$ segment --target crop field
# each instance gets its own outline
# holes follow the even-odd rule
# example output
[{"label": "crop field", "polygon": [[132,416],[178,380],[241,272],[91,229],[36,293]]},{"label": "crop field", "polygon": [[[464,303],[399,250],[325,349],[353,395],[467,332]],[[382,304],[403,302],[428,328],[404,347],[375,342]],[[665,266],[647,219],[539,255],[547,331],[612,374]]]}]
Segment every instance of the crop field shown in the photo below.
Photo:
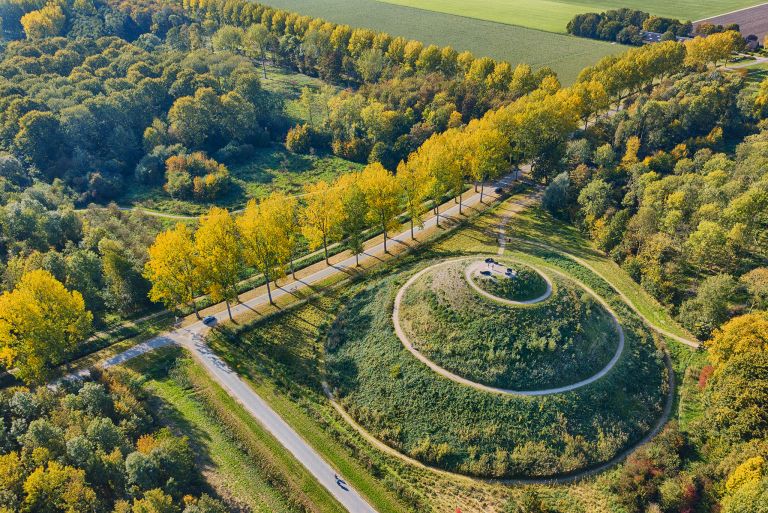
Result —
[{"label": "crop field", "polygon": [[573,82],[581,69],[594,63],[603,56],[620,53],[628,48],[620,45],[574,37],[563,34],[555,34],[499,22],[471,18],[371,0],[268,0],[269,5],[327,19],[334,22],[385,31],[391,34],[420,40],[426,44],[449,45],[461,51],[468,50],[479,56],[487,56],[515,63],[527,63],[536,68],[548,66],[556,71],[562,83],[567,85]]},{"label": "crop field", "polygon": [[743,34],[756,34],[761,42],[768,32],[768,5],[763,4],[748,9],[740,10],[736,12],[729,10],[722,14],[703,20],[709,23],[727,25],[725,24],[738,23]]},{"label": "crop field", "polygon": [[672,2],[666,2],[658,0],[643,1],[633,0],[602,0],[598,1],[582,0],[483,0],[472,2],[461,0],[378,0],[382,2],[421,9],[542,30],[565,33],[567,23],[574,15],[586,12],[597,12],[624,7],[646,11],[656,15],[694,21],[754,5],[757,0],[683,0]]}]

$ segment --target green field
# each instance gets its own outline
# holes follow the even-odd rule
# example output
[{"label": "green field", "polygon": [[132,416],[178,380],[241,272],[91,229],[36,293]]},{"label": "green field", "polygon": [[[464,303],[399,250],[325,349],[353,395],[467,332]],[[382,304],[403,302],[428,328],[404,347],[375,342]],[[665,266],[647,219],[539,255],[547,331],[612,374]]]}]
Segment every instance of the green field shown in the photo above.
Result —
[{"label": "green field", "polygon": [[636,0],[604,0],[598,1],[578,0],[483,0],[472,2],[461,0],[377,0],[382,2],[460,16],[555,32],[565,32],[567,23],[574,15],[586,12],[597,12],[625,7],[646,11],[656,15],[694,21],[754,5],[760,2],[756,0],[681,0],[673,2],[666,2],[659,0],[640,1]]},{"label": "green field", "polygon": [[502,304],[480,295],[468,285],[464,276],[466,268],[475,261],[455,261],[431,269],[406,288],[400,308],[401,325],[415,347],[438,365],[458,375],[489,386],[518,390],[534,390],[564,386],[589,378],[605,366],[615,353],[618,335],[609,316],[596,300],[569,280],[553,276],[555,289],[551,297],[539,303],[521,306]]},{"label": "green field", "polygon": [[535,68],[549,66],[556,71],[564,84],[572,83],[583,68],[592,64],[605,55],[619,53],[626,50],[624,46],[535,30],[496,22],[464,17],[380,2],[375,0],[267,0],[268,5],[359,27],[366,27],[422,41],[426,44],[449,45],[459,50],[468,50],[479,56],[487,56],[515,63],[527,63]]}]

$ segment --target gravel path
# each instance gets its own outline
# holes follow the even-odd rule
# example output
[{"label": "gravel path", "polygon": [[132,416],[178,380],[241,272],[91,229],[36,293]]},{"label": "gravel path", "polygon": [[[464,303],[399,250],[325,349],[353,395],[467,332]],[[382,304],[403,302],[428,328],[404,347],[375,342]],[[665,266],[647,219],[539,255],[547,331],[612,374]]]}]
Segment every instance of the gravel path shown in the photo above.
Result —
[{"label": "gravel path", "polygon": [[392,319],[395,331],[402,344],[410,353],[436,373],[457,383],[486,392],[519,396],[542,396],[569,392],[588,385],[602,378],[615,366],[622,354],[625,346],[625,335],[616,315],[607,303],[591,289],[577,280],[553,269],[548,270],[576,283],[596,299],[606,310],[611,318],[619,337],[616,352],[606,366],[593,376],[572,384],[560,387],[538,390],[516,390],[494,387],[478,383],[453,373],[435,363],[414,347],[407,335],[402,328],[400,321],[400,306],[405,293],[410,286],[423,275],[435,268],[452,263],[474,259],[479,257],[463,257],[442,262],[426,268],[413,275],[400,289],[397,294],[394,303]]}]

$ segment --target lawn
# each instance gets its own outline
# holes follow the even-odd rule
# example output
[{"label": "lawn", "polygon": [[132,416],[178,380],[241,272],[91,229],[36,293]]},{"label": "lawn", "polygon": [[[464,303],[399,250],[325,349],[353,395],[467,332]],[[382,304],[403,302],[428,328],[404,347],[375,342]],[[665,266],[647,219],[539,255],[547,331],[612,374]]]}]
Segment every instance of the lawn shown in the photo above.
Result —
[{"label": "lawn", "polygon": [[[564,84],[572,83],[580,71],[606,55],[619,53],[626,50],[624,46],[559,34],[555,34],[497,22],[470,18],[371,0],[268,0],[268,5],[359,27],[366,27],[422,41],[426,44],[449,45],[459,50],[469,50],[477,56],[487,56],[516,63],[527,63],[535,68],[549,66],[556,71]],[[463,2],[468,6],[475,3]]]},{"label": "lawn", "polygon": [[495,387],[518,390],[533,390],[565,386],[588,378],[604,368],[616,351],[618,335],[610,317],[598,302],[574,283],[558,276],[553,278],[555,289],[551,297],[537,304],[518,306],[501,304],[480,295],[466,283],[465,268],[473,261],[462,261],[439,266],[429,270],[406,289],[400,309],[400,322],[413,345],[434,362],[452,372],[476,382]]},{"label": "lawn", "polygon": [[168,348],[132,361],[126,365],[139,373],[162,422],[178,430],[188,437],[207,482],[221,496],[253,513],[298,513],[309,511],[320,513],[343,513],[344,509],[314,477],[267,432],[234,400],[204,372],[199,365],[177,348]]},{"label": "lawn", "polygon": [[681,0],[673,2],[667,2],[660,0],[602,0],[598,1],[582,0],[477,0],[473,2],[462,0],[377,0],[382,2],[471,18],[496,22],[553,32],[565,32],[567,23],[574,15],[586,12],[597,12],[624,7],[646,11],[656,15],[694,21],[757,4],[758,0]]},{"label": "lawn", "polygon": [[[289,152],[282,145],[276,144],[265,148],[256,148],[254,155],[244,162],[228,166],[232,180],[230,191],[213,204],[232,209],[242,208],[249,199],[262,197],[273,191],[280,191],[290,194],[300,194],[305,185],[321,180],[332,180],[342,174],[361,169],[362,165],[328,154],[318,155],[302,155]],[[175,200],[167,195],[160,186],[145,186],[136,184],[126,188],[129,192],[120,200],[120,204],[129,204],[163,212],[187,215],[198,215],[207,211],[211,204],[180,200]]]}]

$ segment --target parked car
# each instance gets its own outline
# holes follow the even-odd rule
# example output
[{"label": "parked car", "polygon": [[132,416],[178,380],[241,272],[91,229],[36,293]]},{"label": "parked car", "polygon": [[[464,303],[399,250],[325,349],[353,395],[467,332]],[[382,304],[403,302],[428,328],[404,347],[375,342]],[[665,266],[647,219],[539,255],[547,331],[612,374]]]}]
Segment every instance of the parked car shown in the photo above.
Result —
[{"label": "parked car", "polygon": [[209,315],[211,316],[206,316],[202,321],[204,325],[211,327],[215,326],[217,323],[217,319],[215,316]]}]

